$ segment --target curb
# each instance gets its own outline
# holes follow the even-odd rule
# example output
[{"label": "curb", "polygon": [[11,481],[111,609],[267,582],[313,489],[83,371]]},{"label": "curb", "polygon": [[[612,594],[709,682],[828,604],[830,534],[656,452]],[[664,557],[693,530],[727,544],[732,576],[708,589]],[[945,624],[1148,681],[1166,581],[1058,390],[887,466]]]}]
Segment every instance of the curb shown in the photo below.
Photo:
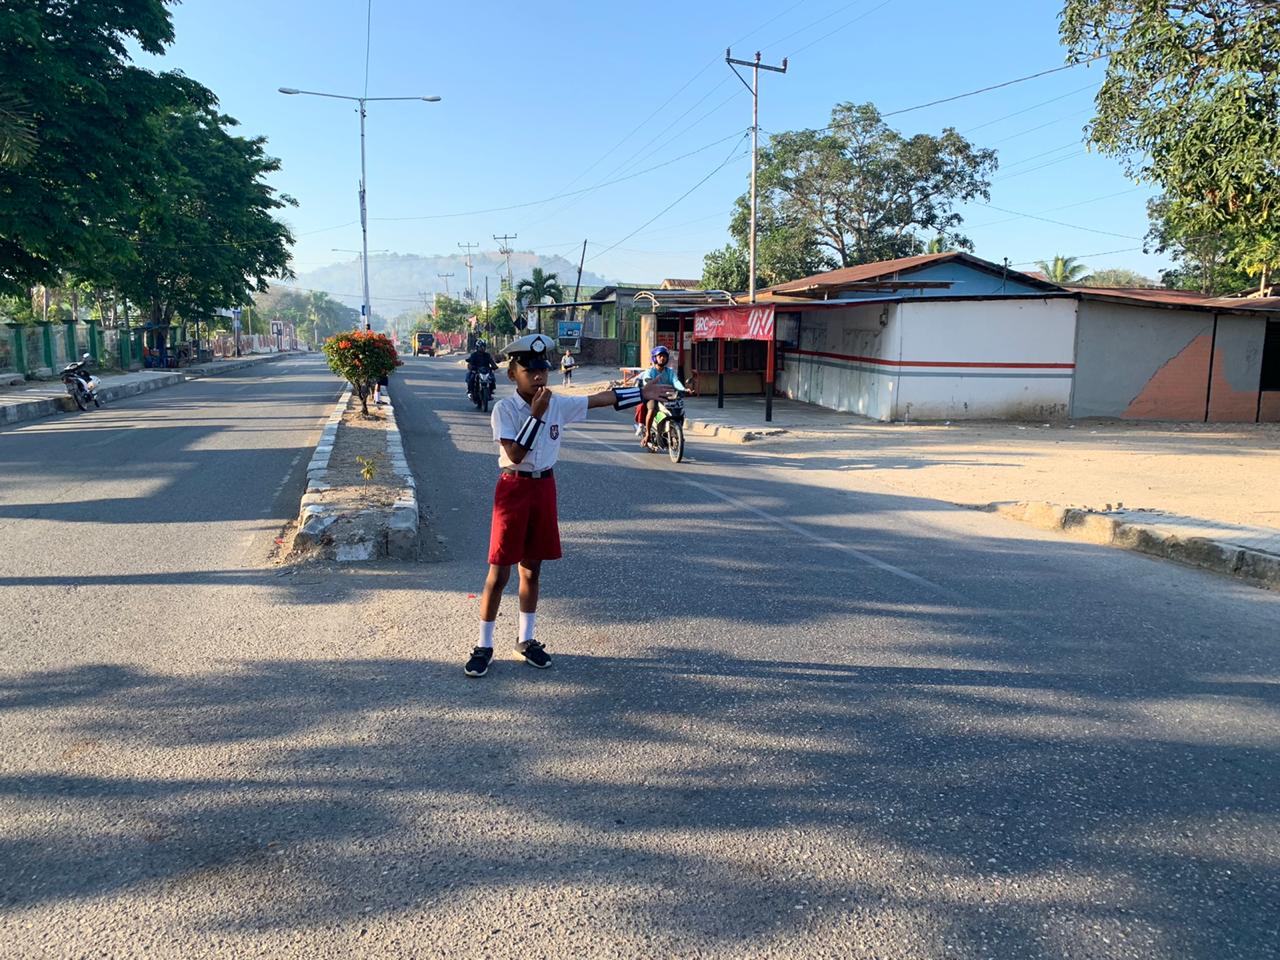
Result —
[{"label": "curb", "polygon": [[1207,538],[1182,538],[1162,533],[1150,526],[1121,521],[1103,512],[1067,507],[1044,501],[996,502],[975,507],[980,511],[996,513],[1044,529],[1056,530],[1079,540],[1121,548],[1232,576],[1266,588],[1280,589],[1280,557]]},{"label": "curb", "polygon": [[772,427],[751,429],[740,428],[724,424],[687,417],[685,422],[687,428],[691,428],[698,433],[709,436],[717,437],[743,443],[779,436],[790,432],[785,428],[776,428]]},{"label": "curb", "polygon": [[[252,358],[235,361],[226,361],[213,365],[190,367],[186,371],[160,375],[151,379],[114,386],[105,386],[100,393],[101,400],[107,403],[177,385],[187,381],[234,371],[274,361],[291,354],[272,354],[264,358]],[[0,424],[10,424],[37,419],[63,412],[73,412],[76,408],[71,396],[62,395],[34,400],[24,400],[14,403],[0,403]]]},{"label": "curb", "polygon": [[[420,517],[415,483],[406,458],[393,404],[388,396],[384,408],[387,416],[386,445],[391,472],[400,479],[400,488],[390,509],[374,507],[356,511],[342,511],[338,505],[324,503],[321,495],[332,488],[328,480],[328,469],[339,426],[353,394],[353,388],[348,385],[337,402],[325,425],[307,468],[307,487],[300,501],[297,532],[294,541],[295,546],[320,549],[322,557],[343,562],[356,562],[379,558],[412,559],[418,546]],[[326,542],[325,537],[339,519],[373,515],[378,518],[379,535],[372,541],[362,538],[343,539],[339,527]]]}]

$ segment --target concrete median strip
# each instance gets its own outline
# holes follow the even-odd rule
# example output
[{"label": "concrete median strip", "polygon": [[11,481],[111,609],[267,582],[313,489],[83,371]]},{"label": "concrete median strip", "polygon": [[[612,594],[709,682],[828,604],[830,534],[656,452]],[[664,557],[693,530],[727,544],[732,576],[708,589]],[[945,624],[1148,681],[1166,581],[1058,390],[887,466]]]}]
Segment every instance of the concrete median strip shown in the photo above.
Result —
[{"label": "concrete median strip", "polygon": [[351,402],[353,389],[348,386],[330,414],[307,469],[308,486],[301,500],[293,550],[299,557],[354,562],[383,558],[411,559],[416,554],[419,532],[419,512],[415,483],[405,455],[402,438],[396,422],[394,406],[389,400],[380,408],[385,416],[385,456],[390,483],[385,478],[378,488],[385,496],[371,499],[363,490],[342,482],[334,456],[342,463],[355,458],[354,450],[343,450],[342,420]]},{"label": "concrete median strip", "polygon": [[[1083,541],[1122,548],[1237,577],[1263,587],[1280,590],[1280,554],[1232,541],[1239,539],[1254,543],[1260,540],[1275,540],[1275,536],[1258,535],[1256,528],[1234,527],[1239,536],[1234,536],[1230,526],[1152,511],[1118,509],[1105,511],[1068,507],[1044,501],[992,502],[975,509],[996,513],[1045,529],[1056,530]],[[1197,529],[1218,536],[1195,536]]]}]

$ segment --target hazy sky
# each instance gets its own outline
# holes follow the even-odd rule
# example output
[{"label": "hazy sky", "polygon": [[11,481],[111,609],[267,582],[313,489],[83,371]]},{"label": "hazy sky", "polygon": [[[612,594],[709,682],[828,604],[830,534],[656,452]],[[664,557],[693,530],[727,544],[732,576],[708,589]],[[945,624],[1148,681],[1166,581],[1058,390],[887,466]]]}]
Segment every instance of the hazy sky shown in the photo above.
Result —
[{"label": "hazy sky", "polygon": [[[761,128],[774,131],[824,125],[837,101],[872,102],[886,113],[1062,65],[1056,22],[1061,0],[988,0],[968,5],[945,0],[714,0],[633,4],[570,2],[467,4],[372,0],[368,96],[439,95],[444,101],[370,104],[367,133],[370,249],[423,254],[451,254],[463,240],[494,248],[493,234],[517,234],[516,247],[575,258],[585,238],[589,268],[610,278],[641,281],[700,276],[703,253],[724,243],[732,200],[747,187],[751,98],[723,61],[726,46],[745,59],[759,49],[768,63],[790,57],[787,75],[762,74]],[[277,93],[280,85],[360,96],[365,84],[367,0],[187,0],[173,10],[178,41],[156,65],[180,69],[212,88],[246,133],[264,135],[284,166],[276,184],[299,201],[286,216],[298,235],[294,268],[300,272],[350,257],[331,248],[358,249],[359,126],[353,103]],[[981,256],[1025,266],[1058,253],[1082,256],[1090,267],[1125,266],[1154,275],[1163,261],[1140,253],[1149,190],[1126,180],[1117,162],[1085,151],[1080,137],[1102,72],[1095,64],[889,119],[902,133],[937,133],[948,124],[1001,156],[990,207],[966,207],[966,229]],[[661,165],[657,169],[576,197],[537,202]],[[729,163],[646,227],[646,223],[728,159]]]}]

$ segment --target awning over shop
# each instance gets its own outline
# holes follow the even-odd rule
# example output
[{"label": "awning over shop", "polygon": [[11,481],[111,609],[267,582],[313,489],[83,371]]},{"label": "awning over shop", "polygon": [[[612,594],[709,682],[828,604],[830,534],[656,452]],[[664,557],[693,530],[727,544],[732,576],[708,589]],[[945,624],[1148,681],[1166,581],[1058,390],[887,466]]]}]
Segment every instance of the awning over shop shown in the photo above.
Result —
[{"label": "awning over shop", "polygon": [[771,304],[746,307],[729,307],[700,310],[695,314],[693,335],[695,340],[725,339],[742,340],[773,340],[775,327],[775,306]]}]

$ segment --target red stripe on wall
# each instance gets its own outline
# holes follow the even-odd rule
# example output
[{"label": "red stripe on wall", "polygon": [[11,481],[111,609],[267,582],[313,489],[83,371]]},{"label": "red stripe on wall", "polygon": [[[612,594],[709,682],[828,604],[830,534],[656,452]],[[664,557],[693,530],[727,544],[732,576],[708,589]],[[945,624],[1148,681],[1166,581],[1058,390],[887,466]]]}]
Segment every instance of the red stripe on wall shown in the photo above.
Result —
[{"label": "red stripe on wall", "polygon": [[1075,363],[1024,363],[1004,362],[936,361],[888,360],[872,357],[793,349],[788,349],[786,353],[886,366],[978,368],[1058,369],[1074,369]]}]

